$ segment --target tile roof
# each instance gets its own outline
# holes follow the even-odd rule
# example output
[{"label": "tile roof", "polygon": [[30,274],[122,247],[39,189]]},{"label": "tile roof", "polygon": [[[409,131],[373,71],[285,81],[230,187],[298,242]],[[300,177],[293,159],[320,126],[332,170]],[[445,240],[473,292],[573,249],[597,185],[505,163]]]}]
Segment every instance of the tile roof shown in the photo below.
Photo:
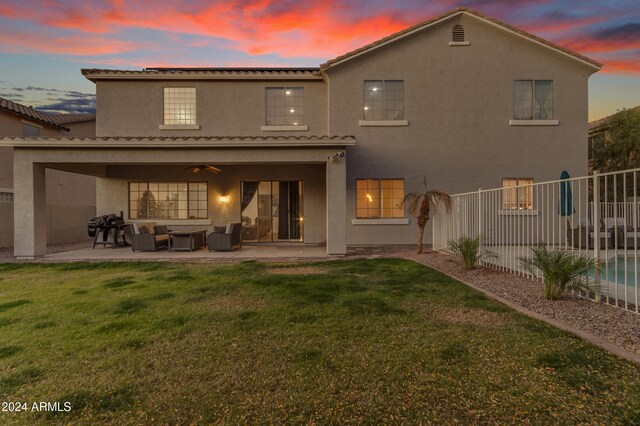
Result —
[{"label": "tile roof", "polygon": [[[600,129],[608,124],[614,114],[605,117],[591,122],[589,123],[588,128],[589,132]],[[635,107],[625,109],[628,111],[632,111],[637,110],[640,112],[640,105]]]},{"label": "tile roof", "polygon": [[355,145],[356,137],[348,135],[337,135],[331,136],[324,135],[320,136],[191,136],[133,137],[47,138],[20,137],[16,138],[0,138],[0,146],[20,146],[37,147],[41,146],[54,147],[85,148],[123,148],[131,147],[182,148],[186,147],[195,148],[218,147],[222,148],[235,147],[291,147],[302,148],[306,146],[338,146]]},{"label": "tile roof", "polygon": [[571,50],[512,26],[494,18],[464,7],[460,7],[443,14],[417,24],[369,44],[339,56],[326,62],[319,67],[323,70],[329,68],[339,62],[342,62],[358,55],[386,44],[420,29],[442,20],[447,19],[460,14],[465,14],[489,21],[499,26],[516,33],[533,41],[547,46],[553,49],[558,50],[575,58],[588,63],[598,68],[602,67],[602,64],[596,61]]},{"label": "tile roof", "polygon": [[0,98],[0,110],[4,110],[24,118],[59,129],[68,130],[63,124],[55,120],[48,114],[35,110],[34,108],[25,106],[3,98]]},{"label": "tile roof", "polygon": [[46,114],[50,119],[62,125],[67,124],[77,123],[81,122],[94,121],[96,120],[96,114],[72,113],[66,113],[64,114]]},{"label": "tile roof", "polygon": [[261,78],[293,77],[304,78],[321,78],[320,68],[314,68],[147,68],[140,70],[90,69],[81,69],[82,75],[89,79],[106,76],[137,77],[141,78],[158,76],[213,77],[242,78],[246,77]]},{"label": "tile roof", "polygon": [[291,135],[283,136],[273,135],[275,136],[161,136],[157,137],[153,136],[118,136],[92,137],[80,138],[76,137],[68,138],[43,138],[41,139],[60,140],[64,140],[85,141],[89,142],[97,140],[132,141],[142,141],[146,140],[163,141],[179,141],[183,140],[198,141],[200,140],[205,141],[284,141],[288,140],[293,141],[297,140],[302,141],[330,141],[351,140],[356,138],[351,135],[301,135],[295,136]]}]

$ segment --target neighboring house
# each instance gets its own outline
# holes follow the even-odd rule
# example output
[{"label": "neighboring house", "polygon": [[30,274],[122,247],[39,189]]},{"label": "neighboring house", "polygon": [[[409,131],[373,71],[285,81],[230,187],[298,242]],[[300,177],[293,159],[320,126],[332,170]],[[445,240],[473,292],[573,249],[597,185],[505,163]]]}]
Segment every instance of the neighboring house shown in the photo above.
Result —
[{"label": "neighboring house", "polygon": [[[47,235],[49,243],[57,243],[79,241],[86,237],[86,220],[95,216],[95,177],[56,170],[54,166],[46,171],[47,185]],[[0,97],[0,137],[37,137],[41,138],[82,137],[95,137],[95,114],[47,114]],[[13,147],[0,147],[0,247],[13,247],[14,237],[13,223],[14,211]]]},{"label": "neighboring house", "polygon": [[[417,235],[415,223],[401,203],[406,193],[422,190],[423,175],[431,186],[451,193],[555,179],[566,169],[575,177],[586,173],[588,77],[602,67],[599,63],[489,17],[467,9],[457,9],[329,61],[316,68],[149,68],[138,71],[98,69],[82,69],[82,74],[96,84],[98,105],[95,139],[5,139],[1,144],[15,147],[15,162],[21,182],[16,187],[16,208],[34,213],[15,221],[22,244],[16,246],[15,255],[29,257],[43,254],[46,242],[41,226],[44,166],[97,175],[97,214],[125,211],[126,219],[195,228],[243,220],[243,241],[325,243],[330,255],[343,255],[349,246],[373,244],[413,244]],[[523,209],[522,215],[535,214],[536,206],[528,190],[505,191],[504,209]]]},{"label": "neighboring house", "polygon": [[[591,122],[588,124],[588,169],[590,175],[593,171],[593,148],[598,144],[604,143],[606,134],[608,129],[611,118],[614,114]],[[640,106],[630,108],[631,111],[640,110]]]}]

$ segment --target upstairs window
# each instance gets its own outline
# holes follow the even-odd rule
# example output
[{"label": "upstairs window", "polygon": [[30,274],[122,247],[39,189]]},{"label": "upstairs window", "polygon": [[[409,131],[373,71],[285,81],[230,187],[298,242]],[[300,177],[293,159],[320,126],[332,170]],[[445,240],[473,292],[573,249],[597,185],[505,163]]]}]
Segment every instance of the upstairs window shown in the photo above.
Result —
[{"label": "upstairs window", "polygon": [[533,186],[534,180],[531,178],[505,178],[502,180],[503,208],[505,210],[533,210]]},{"label": "upstairs window", "polygon": [[404,179],[356,179],[356,214],[357,218],[377,219],[380,218],[404,218],[404,208],[402,202],[404,198]]},{"label": "upstairs window", "polygon": [[304,88],[300,87],[266,87],[266,126],[296,126],[304,124]]},{"label": "upstairs window", "polygon": [[553,80],[515,80],[514,120],[553,120]]},{"label": "upstairs window", "polygon": [[403,80],[364,80],[364,120],[371,120],[375,121],[388,120],[404,120],[404,84]]},{"label": "upstairs window", "polygon": [[455,25],[453,26],[452,35],[452,41],[456,43],[465,41],[465,34],[464,27],[461,25]]},{"label": "upstairs window", "polygon": [[196,125],[196,89],[185,87],[164,87],[164,125]]},{"label": "upstairs window", "polygon": [[24,123],[22,125],[22,135],[25,137],[39,137],[40,135],[40,128],[35,126]]}]

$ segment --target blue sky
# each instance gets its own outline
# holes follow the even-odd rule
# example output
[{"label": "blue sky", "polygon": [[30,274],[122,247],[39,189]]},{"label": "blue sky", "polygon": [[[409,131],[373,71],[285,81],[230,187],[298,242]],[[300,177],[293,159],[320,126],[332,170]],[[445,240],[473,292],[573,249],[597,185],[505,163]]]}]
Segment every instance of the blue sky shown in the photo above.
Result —
[{"label": "blue sky", "polygon": [[80,68],[104,68],[135,69],[157,66],[316,66],[326,60],[458,6],[465,6],[499,19],[604,63],[604,69],[590,78],[590,121],[610,114],[621,108],[640,104],[640,5],[637,0],[580,1],[576,0],[530,0],[508,1],[492,0],[380,1],[347,0],[307,1],[239,0],[225,1],[177,0],[173,1],[73,0],[60,1],[0,0],[0,96],[45,110],[85,112],[95,109],[95,86],[80,75]]}]

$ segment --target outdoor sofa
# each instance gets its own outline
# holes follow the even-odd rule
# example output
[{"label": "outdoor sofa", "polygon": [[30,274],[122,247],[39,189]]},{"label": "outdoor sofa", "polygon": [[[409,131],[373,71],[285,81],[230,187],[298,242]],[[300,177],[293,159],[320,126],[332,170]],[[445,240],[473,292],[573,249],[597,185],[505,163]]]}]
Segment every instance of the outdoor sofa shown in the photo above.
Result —
[{"label": "outdoor sofa", "polygon": [[157,251],[168,246],[169,235],[167,227],[162,225],[158,225],[154,222],[150,222],[148,223],[135,223],[125,228],[125,234],[127,237],[128,241],[131,241],[132,251]]},{"label": "outdoor sofa", "polygon": [[242,223],[238,222],[231,222],[224,226],[221,227],[215,226],[213,232],[208,235],[207,242],[209,251],[230,251],[241,247]]}]

